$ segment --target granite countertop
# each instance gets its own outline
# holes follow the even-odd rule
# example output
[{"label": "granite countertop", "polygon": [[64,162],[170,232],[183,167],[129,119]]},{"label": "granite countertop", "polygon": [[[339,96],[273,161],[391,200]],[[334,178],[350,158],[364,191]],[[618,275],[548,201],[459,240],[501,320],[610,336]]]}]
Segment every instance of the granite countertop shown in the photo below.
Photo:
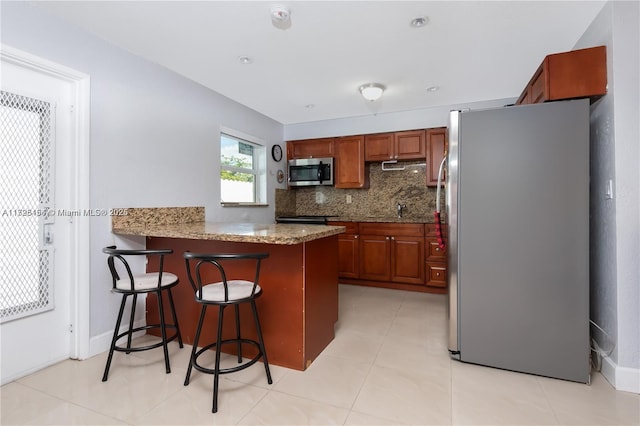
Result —
[{"label": "granite countertop", "polygon": [[225,223],[200,221],[196,222],[160,224],[147,223],[143,225],[135,224],[123,224],[113,227],[112,231],[116,234],[155,237],[178,238],[204,240],[292,245],[340,234],[345,231],[345,227],[339,226],[284,224]]}]

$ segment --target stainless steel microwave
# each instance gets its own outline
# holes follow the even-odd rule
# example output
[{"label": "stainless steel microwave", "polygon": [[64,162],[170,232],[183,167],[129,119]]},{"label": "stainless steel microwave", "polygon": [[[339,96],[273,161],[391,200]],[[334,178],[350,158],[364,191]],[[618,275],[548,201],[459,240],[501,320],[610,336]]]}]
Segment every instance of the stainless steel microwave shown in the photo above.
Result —
[{"label": "stainless steel microwave", "polygon": [[289,160],[288,165],[288,178],[289,186],[303,186],[326,185],[330,186],[334,184],[333,167],[334,163],[333,158],[319,158],[297,159]]}]

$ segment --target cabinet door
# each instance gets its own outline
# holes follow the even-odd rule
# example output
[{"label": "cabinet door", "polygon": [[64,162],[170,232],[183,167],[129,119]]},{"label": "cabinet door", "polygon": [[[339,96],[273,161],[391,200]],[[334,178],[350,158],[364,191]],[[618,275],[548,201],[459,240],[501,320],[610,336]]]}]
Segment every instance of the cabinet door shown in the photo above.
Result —
[{"label": "cabinet door", "polygon": [[334,142],[335,162],[335,188],[364,188],[368,186],[367,174],[365,172],[365,161],[364,157],[365,145],[364,136],[352,136],[336,138]]},{"label": "cabinet door", "polygon": [[394,133],[385,133],[381,134],[375,134],[365,135],[365,161],[384,161],[393,159],[394,154],[393,150],[394,142]]},{"label": "cabinet door", "polygon": [[360,265],[360,278],[366,280],[385,281],[389,281],[391,276],[390,269],[390,238],[385,236],[373,235],[360,235],[359,249]]},{"label": "cabinet door", "polygon": [[[426,133],[426,145],[427,149],[426,160],[427,186],[437,186],[439,167],[445,153],[447,144],[447,127],[438,128],[428,129]],[[441,185],[444,185],[444,177],[443,175]]]},{"label": "cabinet door", "polygon": [[403,160],[407,160],[414,159],[421,160],[425,159],[426,154],[425,137],[425,130],[413,130],[415,131],[396,132],[394,135],[394,159]]},{"label": "cabinet door", "polygon": [[359,278],[359,235],[350,235],[340,234],[338,240],[338,252],[339,264],[338,269],[339,277],[350,278]]},{"label": "cabinet door", "polygon": [[310,158],[334,157],[334,138],[323,138],[321,139],[315,139],[291,141],[287,141],[287,159]]},{"label": "cabinet door", "polygon": [[391,280],[395,282],[424,285],[424,242],[423,238],[395,236],[391,238]]}]

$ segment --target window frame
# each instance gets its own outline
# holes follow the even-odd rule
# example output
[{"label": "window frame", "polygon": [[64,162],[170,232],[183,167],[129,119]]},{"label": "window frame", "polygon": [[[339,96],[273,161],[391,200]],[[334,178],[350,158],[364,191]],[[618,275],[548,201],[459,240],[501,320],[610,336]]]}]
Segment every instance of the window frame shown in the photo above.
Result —
[{"label": "window frame", "polygon": [[[262,140],[258,138],[230,128],[221,127],[218,140],[220,151],[218,158],[220,167],[218,175],[220,182],[220,203],[222,207],[231,207],[240,206],[244,207],[251,206],[267,206],[267,144]],[[222,184],[221,173],[225,170],[251,174],[254,176],[253,189],[253,201],[224,201],[222,198]],[[225,136],[240,143],[247,143],[253,147],[252,161],[254,166],[250,169],[225,165],[222,163],[222,141]]]}]

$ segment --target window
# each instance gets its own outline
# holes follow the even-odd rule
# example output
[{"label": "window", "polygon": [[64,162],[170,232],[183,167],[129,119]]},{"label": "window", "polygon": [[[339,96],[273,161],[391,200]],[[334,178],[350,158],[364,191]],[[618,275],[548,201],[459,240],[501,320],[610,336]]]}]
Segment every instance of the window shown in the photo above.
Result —
[{"label": "window", "polygon": [[221,200],[223,204],[229,203],[234,204],[240,203],[245,204],[266,204],[266,162],[265,147],[252,137],[242,136],[237,132],[223,131],[220,138],[221,150],[220,164]]}]

